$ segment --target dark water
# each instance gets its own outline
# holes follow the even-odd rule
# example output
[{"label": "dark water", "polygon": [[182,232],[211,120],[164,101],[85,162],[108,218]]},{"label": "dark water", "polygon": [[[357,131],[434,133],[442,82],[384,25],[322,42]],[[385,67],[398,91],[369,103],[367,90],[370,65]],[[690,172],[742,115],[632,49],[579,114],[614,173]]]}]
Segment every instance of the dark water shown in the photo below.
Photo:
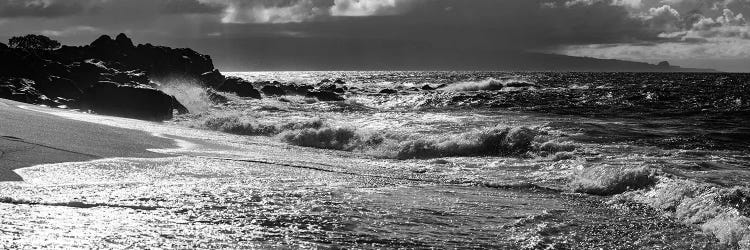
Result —
[{"label": "dark water", "polygon": [[[581,249],[717,249],[750,247],[750,221],[747,217],[750,170],[750,74],[422,72],[245,72],[232,74],[253,81],[274,81],[316,85],[323,79],[346,81],[346,101],[329,103],[312,101],[301,96],[267,97],[261,100],[235,98],[227,105],[200,106],[200,99],[186,90],[180,101],[192,100],[203,113],[181,117],[165,125],[71,113],[57,114],[72,118],[142,130],[169,137],[211,142],[166,151],[180,156],[163,159],[117,159],[39,166],[18,171],[26,183],[0,183],[0,247],[165,248],[376,248]],[[213,116],[234,117],[249,123],[277,125],[318,118],[334,128],[346,128],[351,135],[394,134],[436,144],[432,157],[398,159],[381,156],[391,148],[336,150],[292,146],[276,135],[250,136],[229,134],[205,130],[204,121]],[[572,147],[553,154],[540,149],[512,155],[461,154],[447,157],[439,153],[477,145],[460,135],[495,127],[528,128],[537,132],[534,143]],[[629,186],[619,191],[592,196],[590,190],[608,190],[621,185]],[[628,182],[633,174],[650,179],[648,185]],[[379,94],[382,89],[398,90],[393,94]],[[420,90],[426,84],[438,90]]]}]

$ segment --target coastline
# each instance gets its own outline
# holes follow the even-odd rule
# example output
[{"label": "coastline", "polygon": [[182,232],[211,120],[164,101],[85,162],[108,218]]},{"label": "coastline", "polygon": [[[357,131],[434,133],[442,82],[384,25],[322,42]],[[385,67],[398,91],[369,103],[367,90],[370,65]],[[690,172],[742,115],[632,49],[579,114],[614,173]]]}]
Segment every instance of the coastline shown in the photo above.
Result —
[{"label": "coastline", "polygon": [[171,156],[167,154],[152,152],[147,149],[173,148],[177,146],[177,142],[171,139],[156,137],[145,132],[74,120],[26,109],[20,108],[19,105],[30,105],[5,99],[0,99],[0,118],[4,121],[0,129],[0,181],[22,181],[21,177],[12,171],[16,169],[42,164],[89,161],[97,159],[117,157],[155,158]]}]

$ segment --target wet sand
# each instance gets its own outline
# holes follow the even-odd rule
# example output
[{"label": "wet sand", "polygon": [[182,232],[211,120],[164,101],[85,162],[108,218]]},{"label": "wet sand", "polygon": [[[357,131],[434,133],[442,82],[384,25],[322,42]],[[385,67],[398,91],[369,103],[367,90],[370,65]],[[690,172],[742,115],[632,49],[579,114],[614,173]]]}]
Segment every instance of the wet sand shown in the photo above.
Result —
[{"label": "wet sand", "polygon": [[[18,107],[31,105],[4,99],[0,99],[0,181],[19,181],[23,180],[12,170],[42,164],[86,161],[103,158],[116,157],[132,157],[145,158],[164,157],[168,155],[151,152],[146,149],[170,148],[175,146],[175,142],[169,139],[156,137],[145,132],[68,119],[44,113]],[[39,110],[44,107],[34,107]]]}]

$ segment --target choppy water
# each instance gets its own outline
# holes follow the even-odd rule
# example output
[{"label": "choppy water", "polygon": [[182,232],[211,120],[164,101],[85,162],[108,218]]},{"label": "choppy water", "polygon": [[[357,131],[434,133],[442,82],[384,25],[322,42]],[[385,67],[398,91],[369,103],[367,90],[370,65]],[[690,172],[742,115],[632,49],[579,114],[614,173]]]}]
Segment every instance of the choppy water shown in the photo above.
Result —
[{"label": "choppy water", "polygon": [[[64,112],[57,115],[144,130],[183,141],[183,148],[162,150],[177,156],[164,159],[108,159],[83,163],[52,164],[17,170],[26,182],[0,184],[0,247],[121,248],[432,248],[627,249],[744,248],[750,246],[747,194],[750,162],[750,76],[741,74],[649,74],[441,72],[272,72],[233,74],[254,81],[273,81],[315,84],[324,79],[344,79],[348,88],[347,101],[334,103],[312,102],[302,97],[269,97],[259,101],[233,98],[231,104],[212,107],[206,114],[181,117],[166,125]],[[437,139],[494,127],[531,128],[545,140],[576,147],[551,154],[539,149],[516,155],[486,155],[400,159],[385,158],[366,150],[328,150],[288,145],[278,136],[244,136],[201,130],[205,118],[216,115],[237,116],[260,123],[275,124],[321,118],[328,126],[348,128],[360,134],[393,134]],[[603,196],[585,194],[592,186],[615,186],[622,170],[644,168],[654,171],[655,186],[634,187],[624,194]],[[449,90],[419,91],[426,84],[436,87],[445,83]],[[378,94],[384,88],[400,90],[398,94]],[[603,175],[593,175],[589,169],[602,169]]]}]

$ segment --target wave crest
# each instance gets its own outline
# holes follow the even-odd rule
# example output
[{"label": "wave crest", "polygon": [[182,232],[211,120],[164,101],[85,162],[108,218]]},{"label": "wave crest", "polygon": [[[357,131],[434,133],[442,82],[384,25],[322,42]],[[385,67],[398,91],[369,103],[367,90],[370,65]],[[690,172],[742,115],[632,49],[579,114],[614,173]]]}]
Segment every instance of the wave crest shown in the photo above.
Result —
[{"label": "wave crest", "polygon": [[500,90],[507,87],[531,87],[536,85],[532,82],[521,79],[504,79],[488,78],[488,79],[477,81],[472,81],[460,82],[452,84],[444,88],[444,90],[452,92],[484,91]]}]

